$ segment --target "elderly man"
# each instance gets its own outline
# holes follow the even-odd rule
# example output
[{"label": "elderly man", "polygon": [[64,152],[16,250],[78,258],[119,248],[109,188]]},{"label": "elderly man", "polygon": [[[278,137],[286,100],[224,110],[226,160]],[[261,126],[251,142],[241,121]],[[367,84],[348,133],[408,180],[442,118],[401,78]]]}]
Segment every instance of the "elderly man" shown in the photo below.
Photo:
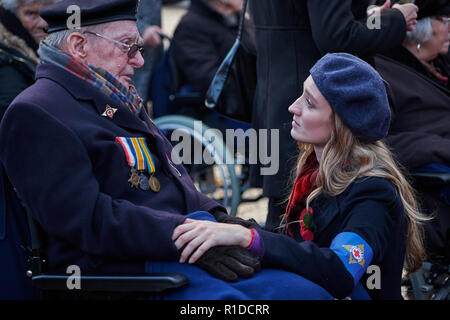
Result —
[{"label": "elderly man", "polygon": [[[36,73],[36,83],[17,97],[6,115],[0,131],[1,160],[12,183],[48,236],[47,243],[48,267],[52,270],[64,270],[70,264],[78,264],[82,271],[144,271],[146,260],[178,260],[178,252],[171,238],[174,227],[184,222],[187,214],[197,211],[226,215],[225,209],[197,191],[184,168],[170,162],[171,145],[161,134],[146,114],[142,102],[129,81],[135,70],[144,64],[141,52],[140,38],[136,25],[137,0],[97,1],[71,0],[60,2],[41,11],[41,15],[49,24],[49,36],[40,46],[39,53],[41,60]],[[239,276],[251,276],[260,263],[245,248],[232,248],[224,254],[211,256],[199,265],[228,280],[234,280]],[[69,30],[67,24],[70,14],[66,13],[69,5],[79,5],[81,16],[81,28]],[[232,259],[237,263],[223,273],[208,269],[213,264],[221,264],[221,259]]]},{"label": "elderly man", "polygon": [[[68,265],[78,265],[82,272],[182,272],[188,276],[190,285],[165,296],[176,299],[270,299],[274,298],[331,297],[326,291],[297,275],[283,271],[266,269],[253,276],[260,267],[258,255],[262,250],[257,239],[248,239],[248,250],[242,246],[214,247],[206,252],[194,265],[178,262],[180,256],[172,238],[175,227],[185,222],[186,218],[216,220],[250,226],[250,222],[228,216],[224,208],[197,191],[185,169],[170,160],[172,147],[148,117],[141,101],[129,79],[144,62],[140,50],[140,39],[135,20],[138,4],[137,0],[66,0],[41,11],[41,15],[49,24],[49,37],[41,42],[39,53],[41,60],[36,73],[37,81],[15,99],[6,113],[0,128],[0,158],[13,185],[47,235],[46,244],[47,265],[50,271],[65,271]],[[69,7],[75,5],[80,8],[80,28],[69,30],[67,21],[72,22]],[[236,281],[240,277],[250,278],[231,283],[220,280]]]}]

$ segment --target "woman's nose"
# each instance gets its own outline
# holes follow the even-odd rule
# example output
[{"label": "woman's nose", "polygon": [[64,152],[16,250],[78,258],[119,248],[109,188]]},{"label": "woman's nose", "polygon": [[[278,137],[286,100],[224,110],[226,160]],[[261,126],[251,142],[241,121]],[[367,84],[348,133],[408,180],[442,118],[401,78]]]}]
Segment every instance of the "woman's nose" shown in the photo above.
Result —
[{"label": "woman's nose", "polygon": [[288,111],[293,114],[298,115],[298,116],[301,115],[301,97],[295,101],[290,107],[289,105]]}]

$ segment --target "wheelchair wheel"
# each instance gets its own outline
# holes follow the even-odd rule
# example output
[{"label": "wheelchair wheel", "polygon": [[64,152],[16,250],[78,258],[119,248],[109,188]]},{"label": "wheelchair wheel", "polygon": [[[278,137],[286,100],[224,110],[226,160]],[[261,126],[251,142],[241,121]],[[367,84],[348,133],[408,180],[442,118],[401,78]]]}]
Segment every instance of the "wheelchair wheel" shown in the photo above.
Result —
[{"label": "wheelchair wheel", "polygon": [[449,279],[450,271],[450,267],[447,263],[443,263],[440,261],[435,261],[431,262],[427,261],[423,263],[421,268],[415,272],[408,275],[406,286],[410,297],[415,300],[450,300],[450,283]]},{"label": "wheelchair wheel", "polygon": [[[191,150],[201,150],[202,155],[207,154],[211,161],[198,163],[198,161],[189,161],[189,163],[183,163],[197,188],[201,192],[220,203],[228,209],[230,215],[235,216],[241,198],[239,182],[236,176],[234,160],[221,137],[207,135],[210,131],[208,126],[202,123],[201,129],[195,126],[196,119],[184,116],[174,115],[170,115],[154,119],[154,122],[170,142],[175,146],[179,141],[172,141],[172,134],[176,129],[178,134],[183,134],[183,139],[190,138],[191,144]],[[226,159],[233,159],[233,164],[227,163]],[[193,160],[194,155],[189,159]]]}]

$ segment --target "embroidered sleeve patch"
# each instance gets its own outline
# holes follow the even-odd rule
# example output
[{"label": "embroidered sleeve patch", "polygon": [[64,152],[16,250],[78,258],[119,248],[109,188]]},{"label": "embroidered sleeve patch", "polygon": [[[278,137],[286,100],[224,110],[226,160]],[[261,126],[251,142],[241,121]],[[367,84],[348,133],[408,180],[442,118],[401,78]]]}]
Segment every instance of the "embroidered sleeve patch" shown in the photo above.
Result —
[{"label": "embroidered sleeve patch", "polygon": [[356,233],[349,232],[345,232],[337,235],[333,240],[330,247],[336,254],[338,256],[354,279],[354,284],[356,285],[371,262],[373,255],[373,251],[369,244]]}]

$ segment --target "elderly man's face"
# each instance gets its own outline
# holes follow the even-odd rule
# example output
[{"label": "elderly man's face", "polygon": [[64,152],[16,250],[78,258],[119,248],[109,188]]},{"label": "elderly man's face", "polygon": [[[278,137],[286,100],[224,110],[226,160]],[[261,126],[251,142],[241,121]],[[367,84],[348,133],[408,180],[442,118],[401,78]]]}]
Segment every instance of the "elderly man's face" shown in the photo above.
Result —
[{"label": "elderly man's face", "polygon": [[38,43],[45,38],[47,34],[45,33],[44,29],[47,28],[47,24],[39,15],[39,11],[44,8],[50,5],[51,3],[44,5],[38,2],[33,2],[29,3],[23,3],[18,7],[16,11],[16,15],[23,25],[28,31],[36,42]]},{"label": "elderly man's face", "polygon": [[[91,65],[103,68],[115,77],[128,88],[131,82],[131,77],[134,73],[134,69],[142,67],[144,63],[143,58],[139,50],[133,58],[128,58],[128,48],[103,38],[87,34],[88,42],[86,46],[86,62]],[[130,45],[139,41],[140,37],[135,21],[129,20],[117,21],[106,24],[104,29],[101,33],[102,35],[110,38]]]}]

